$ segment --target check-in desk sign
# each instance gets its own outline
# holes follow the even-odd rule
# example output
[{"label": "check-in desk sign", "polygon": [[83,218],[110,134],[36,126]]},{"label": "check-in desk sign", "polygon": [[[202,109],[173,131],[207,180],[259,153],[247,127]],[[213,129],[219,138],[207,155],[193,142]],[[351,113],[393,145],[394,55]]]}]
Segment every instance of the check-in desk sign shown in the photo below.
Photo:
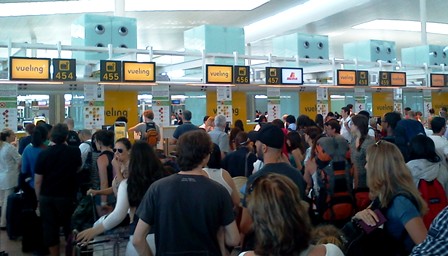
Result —
[{"label": "check-in desk sign", "polygon": [[[53,59],[47,58],[37,58],[15,57],[10,57],[9,62],[9,76],[10,80],[43,80],[66,81],[76,81],[76,59],[61,59],[57,58]],[[51,68],[51,63],[53,67],[53,73],[50,72]]]},{"label": "check-in desk sign", "polygon": [[243,66],[235,65],[237,66],[227,65],[220,65],[210,64],[206,66],[206,83],[213,84],[250,84],[250,66]]},{"label": "check-in desk sign", "polygon": [[156,66],[155,62],[146,62],[124,61],[102,60],[100,62],[100,81],[105,82],[155,82],[156,75]]},{"label": "check-in desk sign", "polygon": [[448,87],[448,74],[430,74],[430,86],[433,87]]},{"label": "check-in desk sign", "polygon": [[362,70],[337,70],[337,85],[346,86],[368,86],[369,84],[369,75],[368,71]]}]

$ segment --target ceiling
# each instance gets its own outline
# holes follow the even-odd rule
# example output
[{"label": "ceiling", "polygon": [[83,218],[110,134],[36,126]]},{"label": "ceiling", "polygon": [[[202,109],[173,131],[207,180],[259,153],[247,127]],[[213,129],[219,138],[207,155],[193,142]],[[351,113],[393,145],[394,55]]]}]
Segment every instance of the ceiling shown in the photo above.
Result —
[{"label": "ceiling", "polygon": [[[353,26],[376,19],[420,20],[419,0],[359,0],[358,5],[352,4],[346,6],[338,5],[330,10],[324,9],[303,10],[298,13],[296,18],[291,20],[288,24],[268,29],[262,32],[269,35],[267,39],[262,35],[251,42],[252,54],[257,55],[268,55],[272,50],[271,37],[296,32],[315,34],[328,35],[330,43],[330,57],[343,58],[342,48],[344,43],[370,39],[386,40],[395,41],[398,48],[421,45],[420,32],[411,32],[368,30],[360,30],[352,29]],[[137,18],[138,36],[138,48],[143,49],[148,46],[152,46],[156,50],[179,50],[183,48],[183,31],[205,24],[243,27],[306,2],[306,0],[270,0],[269,2],[251,11],[185,11],[127,12],[125,16]],[[0,42],[33,42],[55,44],[60,41],[64,44],[70,44],[71,39],[70,28],[72,22],[80,16],[80,14],[60,14],[56,15],[22,16],[18,17],[0,17]],[[448,6],[448,0],[426,0],[427,20],[433,22],[448,23],[448,17],[446,13]],[[448,35],[434,34],[427,34],[428,44],[448,45]],[[322,0],[322,6],[340,1],[358,2],[346,0]],[[23,0],[0,0],[0,3],[9,2],[23,2]],[[314,16],[317,20],[313,20]]]}]

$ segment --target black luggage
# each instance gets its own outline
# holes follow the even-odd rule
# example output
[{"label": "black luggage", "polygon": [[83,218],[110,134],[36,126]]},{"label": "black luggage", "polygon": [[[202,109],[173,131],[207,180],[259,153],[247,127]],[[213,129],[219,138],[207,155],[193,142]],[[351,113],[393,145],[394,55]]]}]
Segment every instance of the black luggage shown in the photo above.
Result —
[{"label": "black luggage", "polygon": [[19,193],[14,193],[8,196],[8,200],[7,204],[6,215],[7,226],[6,227],[8,236],[10,240],[15,240],[22,236],[23,232],[23,225],[21,217],[22,217],[22,211],[24,207],[25,201],[24,197],[23,192],[17,192]]},{"label": "black luggage", "polygon": [[47,255],[49,252],[47,247],[45,247],[43,239],[43,230],[42,221],[40,217],[36,213],[34,209],[25,209],[22,213],[22,222],[24,227],[23,231],[22,244],[22,252],[29,253],[34,252],[34,255]]}]

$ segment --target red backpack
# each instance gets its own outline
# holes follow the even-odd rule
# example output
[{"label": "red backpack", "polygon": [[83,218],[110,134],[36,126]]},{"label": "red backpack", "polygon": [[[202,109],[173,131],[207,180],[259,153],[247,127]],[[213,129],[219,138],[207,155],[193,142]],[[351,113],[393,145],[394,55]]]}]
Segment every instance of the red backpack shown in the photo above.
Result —
[{"label": "red backpack", "polygon": [[428,211],[423,217],[424,223],[428,230],[434,218],[448,205],[448,201],[443,187],[437,179],[435,179],[432,181],[428,181],[421,179],[420,180],[418,185],[418,189],[428,206]]}]

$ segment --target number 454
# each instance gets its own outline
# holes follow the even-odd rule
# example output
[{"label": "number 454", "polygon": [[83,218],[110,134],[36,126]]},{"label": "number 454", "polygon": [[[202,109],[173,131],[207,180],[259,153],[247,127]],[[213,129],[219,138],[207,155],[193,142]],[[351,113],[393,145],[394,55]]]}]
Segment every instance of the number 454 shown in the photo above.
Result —
[{"label": "number 454", "polygon": [[58,79],[62,80],[73,79],[73,73],[71,72],[58,72],[55,77]]}]

